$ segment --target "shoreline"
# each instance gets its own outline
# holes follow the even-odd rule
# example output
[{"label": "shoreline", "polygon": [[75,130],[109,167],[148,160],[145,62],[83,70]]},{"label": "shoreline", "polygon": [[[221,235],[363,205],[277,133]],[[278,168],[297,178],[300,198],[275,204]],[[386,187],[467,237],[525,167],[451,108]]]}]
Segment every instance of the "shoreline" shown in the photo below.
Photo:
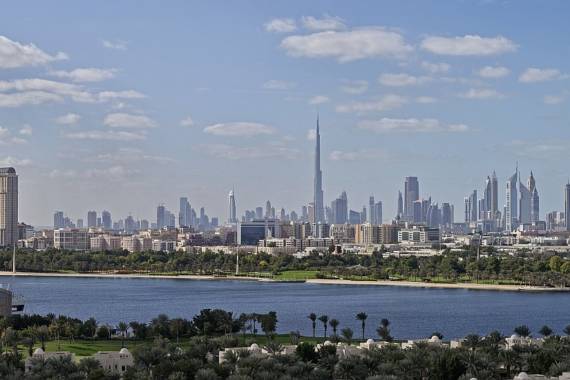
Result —
[{"label": "shoreline", "polygon": [[223,277],[211,275],[169,275],[133,273],[70,273],[48,272],[18,272],[14,273],[7,271],[0,271],[0,277],[68,277],[81,278],[150,279],[164,279],[222,281],[250,281],[284,283],[296,283],[303,282],[308,284],[329,285],[351,285],[384,286],[419,288],[446,289],[459,289],[493,291],[526,292],[539,293],[545,292],[565,293],[570,292],[570,287],[564,288],[552,288],[533,286],[488,284],[466,283],[438,283],[424,282],[402,281],[380,280],[374,281],[366,280],[360,281],[337,279],[317,279],[295,280],[276,280],[268,278],[251,277],[243,276],[225,276]]}]

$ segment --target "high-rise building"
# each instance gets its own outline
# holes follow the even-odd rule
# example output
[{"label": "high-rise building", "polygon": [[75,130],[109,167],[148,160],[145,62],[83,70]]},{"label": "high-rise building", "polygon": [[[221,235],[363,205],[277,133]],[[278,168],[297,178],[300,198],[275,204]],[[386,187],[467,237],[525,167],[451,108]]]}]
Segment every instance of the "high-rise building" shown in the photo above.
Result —
[{"label": "high-rise building", "polygon": [[570,180],[565,186],[564,197],[565,201],[564,206],[565,224],[567,232],[568,231],[570,231]]},{"label": "high-rise building", "polygon": [[373,205],[374,215],[374,224],[380,225],[381,223],[382,225],[383,216],[382,203],[380,200]]},{"label": "high-rise building", "polygon": [[496,173],[494,170],[493,173],[491,177],[491,186],[490,203],[489,202],[490,209],[489,209],[492,219],[496,219],[499,212],[498,205],[498,182],[497,178]]},{"label": "high-rise building", "polygon": [[533,175],[533,173],[531,170],[530,176],[528,180],[528,188],[530,192],[530,219],[531,223],[535,223],[540,220],[540,200],[538,192],[536,185],[536,181]]},{"label": "high-rise building", "polygon": [[465,198],[465,222],[469,223],[470,222],[476,222],[478,219],[478,209],[477,190],[473,190],[473,191],[469,196]]},{"label": "high-rise building", "polygon": [[111,213],[108,211],[105,210],[101,212],[102,225],[105,230],[110,230],[112,227],[112,222]]},{"label": "high-rise building", "polygon": [[166,210],[165,206],[161,204],[157,208],[157,214],[156,221],[157,229],[161,229],[167,225],[166,214]]},{"label": "high-rise building", "polygon": [[83,219],[79,218],[78,220],[77,218],[76,226],[78,229],[82,229],[84,227],[84,223]]},{"label": "high-rise building", "polygon": [[403,200],[401,191],[398,191],[397,211],[397,216],[396,214],[397,219],[401,219],[402,218],[404,214],[403,209]]},{"label": "high-rise building", "polygon": [[65,228],[65,222],[64,213],[61,211],[56,211],[54,214],[54,221],[53,225],[54,229],[58,229]]},{"label": "high-rise building", "polygon": [[517,227],[518,223],[518,192],[517,188],[518,176],[518,166],[516,172],[507,180],[506,187],[506,194],[505,217],[505,222],[504,226],[506,231],[511,232]]},{"label": "high-rise building", "polygon": [[453,206],[448,203],[442,203],[441,212],[441,224],[444,226],[449,227],[454,223]]},{"label": "high-rise building", "polygon": [[265,218],[270,218],[271,214],[271,210],[272,208],[271,203],[268,199],[266,202],[265,213]]},{"label": "high-rise building", "polygon": [[519,182],[519,209],[518,224],[531,224],[531,193],[529,189],[521,182]]},{"label": "high-rise building", "polygon": [[229,204],[228,219],[228,223],[233,224],[237,223],[237,219],[236,204],[234,191],[233,190],[229,192],[228,199]]},{"label": "high-rise building", "polygon": [[314,198],[313,196],[314,204],[314,223],[323,223],[325,219],[322,183],[322,175],[320,157],[320,134],[319,117],[317,116],[316,134],[315,139],[314,176]]},{"label": "high-rise building", "polygon": [[378,224],[376,223],[375,208],[375,199],[373,195],[372,194],[369,198],[369,208],[368,206],[369,213],[368,218],[368,222],[372,224]]},{"label": "high-rise building", "polygon": [[11,246],[16,244],[18,240],[18,177],[14,168],[8,167],[10,168],[0,168],[0,246]]},{"label": "high-rise building", "polygon": [[255,212],[255,218],[258,219],[263,219],[263,208],[261,207],[256,207]]},{"label": "high-rise building", "polygon": [[187,197],[181,197],[179,200],[179,216],[178,220],[180,228],[181,227],[187,227],[191,225],[191,207]]},{"label": "high-rise building", "polygon": [[332,218],[331,219],[333,224],[343,224],[348,222],[348,204],[347,195],[344,190],[339,197],[333,201],[331,203]]},{"label": "high-rise building", "polygon": [[404,216],[406,220],[414,221],[414,204],[419,198],[419,183],[417,177],[405,177],[404,196]]},{"label": "high-rise building", "polygon": [[87,216],[87,227],[89,228],[93,228],[97,227],[97,212],[95,211],[88,211]]}]

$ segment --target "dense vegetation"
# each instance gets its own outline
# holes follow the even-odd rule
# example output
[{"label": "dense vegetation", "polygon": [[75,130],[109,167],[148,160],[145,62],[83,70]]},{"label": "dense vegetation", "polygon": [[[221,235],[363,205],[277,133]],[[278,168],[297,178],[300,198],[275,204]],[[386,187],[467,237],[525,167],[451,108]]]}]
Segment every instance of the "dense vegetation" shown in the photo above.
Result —
[{"label": "dense vegetation", "polygon": [[[320,255],[315,253],[305,258],[299,259],[290,255],[272,256],[262,253],[255,255],[240,255],[240,272],[244,274],[261,274],[276,275],[284,271],[318,271],[318,277],[337,277],[381,279],[405,279],[431,281],[493,281],[501,283],[512,283],[545,286],[565,286],[570,283],[570,260],[564,255],[543,255],[521,252],[515,256],[497,253],[491,248],[483,252],[482,257],[477,261],[475,253],[467,249],[459,253],[447,251],[440,255],[425,257],[414,256],[396,257],[385,257],[379,252],[368,255],[345,254],[341,255],[330,254]],[[125,251],[115,252],[84,252],[62,251],[52,249],[44,252],[19,251],[17,258],[17,269],[21,271],[44,272],[66,271],[85,272],[116,271],[158,273],[230,274],[235,272],[236,256],[212,252],[194,254],[177,252],[173,253],[156,252],[130,253]],[[9,251],[2,251],[0,255],[0,269],[10,270],[12,256]]]},{"label": "dense vegetation", "polygon": [[[420,342],[411,348],[401,349],[396,345],[368,350],[359,350],[357,355],[337,355],[337,345],[314,346],[314,340],[302,338],[296,333],[290,333],[291,344],[297,344],[295,352],[290,354],[280,354],[284,342],[273,335],[278,322],[276,313],[260,314],[243,314],[236,318],[228,311],[207,309],[190,319],[171,319],[164,315],[157,317],[149,323],[130,322],[135,336],[129,338],[129,343],[139,342],[132,350],[136,365],[128,370],[125,379],[228,379],[235,380],[258,379],[432,379],[448,380],[477,378],[482,379],[506,379],[521,371],[557,376],[570,369],[570,338],[553,335],[552,330],[545,325],[538,333],[545,337],[542,345],[516,346],[511,351],[501,347],[504,339],[499,332],[491,332],[486,338],[471,334],[465,338],[462,347],[454,349]],[[118,377],[98,367],[98,363],[89,357],[76,363],[68,358],[34,360],[31,371],[24,374],[23,356],[36,345],[44,345],[46,340],[76,339],[76,346],[109,338],[109,327],[90,319],[86,321],[65,317],[31,315],[27,316],[15,316],[0,320],[0,327],[2,331],[0,363],[0,379],[118,379]],[[218,352],[225,348],[252,344],[254,335],[245,333],[257,333],[255,323],[260,327],[265,355],[255,355],[248,351],[230,354],[219,365]],[[339,337],[332,319],[312,314],[307,318],[308,323],[328,325],[333,329],[331,340],[352,344],[352,332],[343,330]],[[381,340],[391,341],[389,320],[382,320],[376,331]],[[527,326],[518,326],[514,331],[523,337],[531,334]],[[366,313],[358,313],[354,318],[359,322],[366,323]],[[118,332],[125,331],[130,326],[124,323],[117,325]],[[570,334],[570,325],[564,332]]]}]

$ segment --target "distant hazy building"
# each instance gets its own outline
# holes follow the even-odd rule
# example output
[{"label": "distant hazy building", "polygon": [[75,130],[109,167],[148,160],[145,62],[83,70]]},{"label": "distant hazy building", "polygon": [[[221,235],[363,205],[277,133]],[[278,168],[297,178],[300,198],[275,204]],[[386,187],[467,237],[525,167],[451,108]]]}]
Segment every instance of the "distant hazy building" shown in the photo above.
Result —
[{"label": "distant hazy building", "polygon": [[419,183],[417,177],[406,177],[404,187],[404,215],[407,220],[413,221],[415,209],[414,208],[414,202],[419,201]]},{"label": "distant hazy building", "polygon": [[229,206],[228,217],[228,223],[233,224],[237,223],[238,222],[236,208],[236,203],[234,191],[233,190],[229,192],[228,199]]},{"label": "distant hazy building", "polygon": [[0,168],[0,246],[11,246],[16,244],[18,239],[18,177],[14,168]]},{"label": "distant hazy building", "polygon": [[89,228],[93,228],[97,227],[97,212],[95,211],[88,211],[87,216],[87,227]]},{"label": "distant hazy building", "polygon": [[166,214],[166,209],[164,205],[159,205],[157,208],[156,224],[158,229],[161,229],[167,225]]},{"label": "distant hazy building", "polygon": [[104,210],[101,214],[102,226],[105,230],[111,230],[112,228],[112,222],[111,213],[108,211]]},{"label": "distant hazy building", "polygon": [[314,219],[310,222],[317,223],[324,222],[325,220],[324,200],[322,184],[322,176],[320,156],[320,141],[319,118],[317,117],[316,133],[315,138],[314,176],[314,195],[313,199],[314,205]]},{"label": "distant hazy building", "polygon": [[64,213],[61,211],[56,211],[54,214],[54,221],[53,225],[54,229],[60,229],[65,227],[65,220]]},{"label": "distant hazy building", "polygon": [[473,190],[473,191],[469,196],[464,199],[465,206],[464,210],[465,216],[465,223],[476,222],[478,219],[478,207],[477,190]]},{"label": "distant hazy building", "polygon": [[401,191],[398,191],[397,211],[397,216],[396,214],[397,219],[401,219],[403,216],[403,200]]},{"label": "distant hazy building", "polygon": [[189,201],[188,203],[188,198],[184,197],[181,197],[179,201],[179,212],[178,223],[180,227],[186,227],[191,226],[191,207]]},{"label": "distant hazy building", "polygon": [[238,230],[238,243],[241,245],[257,245],[260,239],[261,240],[274,237],[280,237],[279,228],[279,223],[274,219],[263,219],[259,220],[254,220],[250,222],[240,223]]},{"label": "distant hazy building", "polygon": [[506,186],[506,195],[505,214],[505,222],[504,226],[506,231],[511,232],[518,226],[518,192],[517,188],[518,176],[518,167],[516,171],[507,181]]},{"label": "distant hazy building", "polygon": [[343,224],[348,222],[348,204],[347,195],[345,191],[343,191],[340,196],[331,203],[331,209],[332,215],[331,219],[332,223],[337,224]]},{"label": "distant hazy building", "polygon": [[532,170],[529,178],[528,183],[529,190],[531,194],[531,222],[534,223],[538,222],[540,219],[540,201],[539,194],[537,188],[535,179],[533,175]]},{"label": "distant hazy building", "polygon": [[565,224],[567,232],[568,231],[570,231],[570,182],[565,185],[564,198],[565,201],[564,206]]}]

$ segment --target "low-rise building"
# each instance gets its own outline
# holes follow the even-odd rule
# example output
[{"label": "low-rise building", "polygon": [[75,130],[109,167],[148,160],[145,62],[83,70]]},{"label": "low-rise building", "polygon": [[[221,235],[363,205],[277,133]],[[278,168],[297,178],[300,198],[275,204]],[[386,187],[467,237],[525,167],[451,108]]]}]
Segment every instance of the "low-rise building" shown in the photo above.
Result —
[{"label": "low-rise building", "polygon": [[134,359],[132,355],[127,348],[122,348],[119,352],[111,351],[100,351],[93,355],[93,359],[97,360],[102,368],[115,374],[121,375],[125,373],[129,367],[134,366]]},{"label": "low-rise building", "polygon": [[79,229],[58,229],[54,231],[54,248],[64,250],[71,250],[84,251],[89,250],[90,246],[90,241],[89,234],[87,230]]},{"label": "low-rise building", "polygon": [[49,352],[45,352],[42,348],[37,348],[32,355],[25,359],[25,372],[29,372],[31,370],[33,362],[39,360],[43,361],[54,358],[54,359],[61,358],[66,358],[68,357],[75,361],[75,355],[72,353],[64,351]]}]

